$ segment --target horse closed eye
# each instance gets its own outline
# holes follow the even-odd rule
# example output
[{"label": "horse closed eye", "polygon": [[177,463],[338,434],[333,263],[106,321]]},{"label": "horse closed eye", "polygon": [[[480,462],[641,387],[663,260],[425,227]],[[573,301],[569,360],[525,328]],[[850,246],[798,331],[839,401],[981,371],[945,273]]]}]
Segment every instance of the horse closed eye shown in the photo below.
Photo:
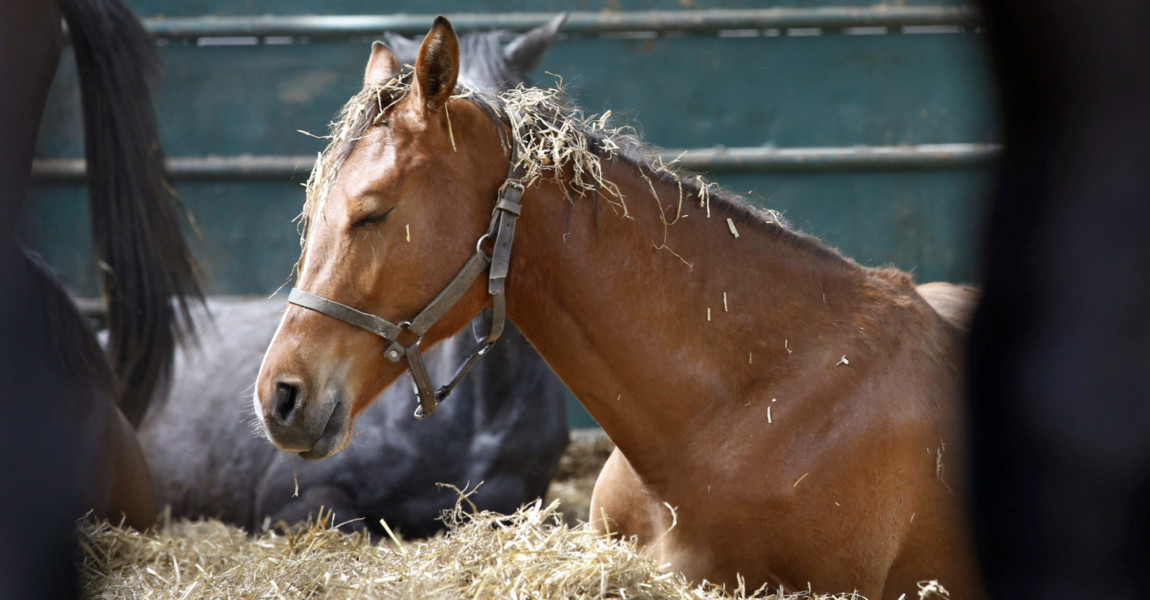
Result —
[{"label": "horse closed eye", "polygon": [[395,207],[393,206],[385,211],[362,218],[352,224],[352,228],[360,228],[375,224],[381,223],[385,221],[389,214]]}]

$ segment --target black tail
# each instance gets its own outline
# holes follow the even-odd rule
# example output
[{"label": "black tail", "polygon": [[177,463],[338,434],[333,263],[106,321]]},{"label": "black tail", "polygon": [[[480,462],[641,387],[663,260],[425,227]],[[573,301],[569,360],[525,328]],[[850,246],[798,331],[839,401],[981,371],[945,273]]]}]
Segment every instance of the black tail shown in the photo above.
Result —
[{"label": "black tail", "polygon": [[118,380],[118,393],[122,410],[135,427],[141,421],[151,399],[164,392],[177,341],[193,334],[190,307],[203,301],[197,268],[180,230],[181,207],[167,178],[146,78],[159,65],[155,47],[145,30],[121,0],[60,0],[61,10],[70,30],[81,83],[92,232],[108,310],[109,358]]}]

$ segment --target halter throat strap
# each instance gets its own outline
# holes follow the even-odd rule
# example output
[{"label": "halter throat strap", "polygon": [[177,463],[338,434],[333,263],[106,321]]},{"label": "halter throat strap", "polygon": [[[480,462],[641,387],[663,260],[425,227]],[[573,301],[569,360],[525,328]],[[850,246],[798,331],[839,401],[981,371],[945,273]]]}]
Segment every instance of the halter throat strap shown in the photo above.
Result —
[{"label": "halter throat strap", "polygon": [[[506,180],[499,190],[498,197],[487,232],[477,241],[476,251],[444,289],[421,311],[409,321],[394,323],[380,317],[294,287],[290,291],[287,302],[318,312],[364,329],[390,342],[383,354],[386,359],[394,363],[402,359],[406,360],[419,407],[415,410],[415,418],[422,419],[431,415],[480,358],[490,349],[502,334],[506,320],[505,282],[509,269],[516,222],[521,210],[523,167],[518,167],[514,141],[511,145],[511,166]],[[488,293],[492,299],[492,321],[488,333],[480,338],[449,381],[437,390],[433,387],[421,351],[420,344],[425,333],[453,308],[485,271],[488,275]],[[405,330],[416,336],[416,341],[405,347],[398,339]],[[482,249],[484,240],[494,240],[492,253],[489,257]]]}]

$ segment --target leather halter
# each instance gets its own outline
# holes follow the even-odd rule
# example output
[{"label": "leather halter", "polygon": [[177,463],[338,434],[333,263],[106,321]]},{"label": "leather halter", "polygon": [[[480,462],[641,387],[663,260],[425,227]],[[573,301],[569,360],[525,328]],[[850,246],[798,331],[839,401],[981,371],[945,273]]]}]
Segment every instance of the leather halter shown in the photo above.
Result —
[{"label": "leather halter", "polygon": [[[476,242],[476,251],[451,281],[422,311],[409,321],[393,323],[380,317],[293,287],[288,298],[288,302],[326,315],[362,328],[390,342],[383,356],[392,363],[406,359],[414,389],[420,404],[414,415],[418,420],[430,416],[474,365],[494,344],[502,334],[506,320],[505,283],[508,272],[516,222],[521,210],[523,167],[517,167],[516,143],[510,142],[510,166],[507,178],[500,188],[487,232]],[[421,354],[420,343],[425,333],[457,303],[484,271],[488,271],[488,293],[493,299],[493,316],[489,332],[477,342],[465,360],[446,384],[435,391]],[[418,339],[406,347],[398,341],[399,334],[407,330]],[[494,236],[494,246],[490,257],[482,249],[482,243]]]}]

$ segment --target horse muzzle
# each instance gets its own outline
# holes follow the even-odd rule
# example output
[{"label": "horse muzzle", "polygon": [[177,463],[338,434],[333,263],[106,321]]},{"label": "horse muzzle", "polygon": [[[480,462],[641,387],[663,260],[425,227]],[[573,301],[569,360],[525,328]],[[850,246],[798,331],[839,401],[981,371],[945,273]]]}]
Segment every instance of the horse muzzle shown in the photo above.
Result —
[{"label": "horse muzzle", "polygon": [[305,386],[301,382],[284,379],[275,382],[270,394],[260,404],[262,421],[269,440],[281,450],[296,453],[306,460],[316,460],[332,455],[346,446],[350,438],[349,430],[350,406],[339,393],[321,393],[309,397]]}]

